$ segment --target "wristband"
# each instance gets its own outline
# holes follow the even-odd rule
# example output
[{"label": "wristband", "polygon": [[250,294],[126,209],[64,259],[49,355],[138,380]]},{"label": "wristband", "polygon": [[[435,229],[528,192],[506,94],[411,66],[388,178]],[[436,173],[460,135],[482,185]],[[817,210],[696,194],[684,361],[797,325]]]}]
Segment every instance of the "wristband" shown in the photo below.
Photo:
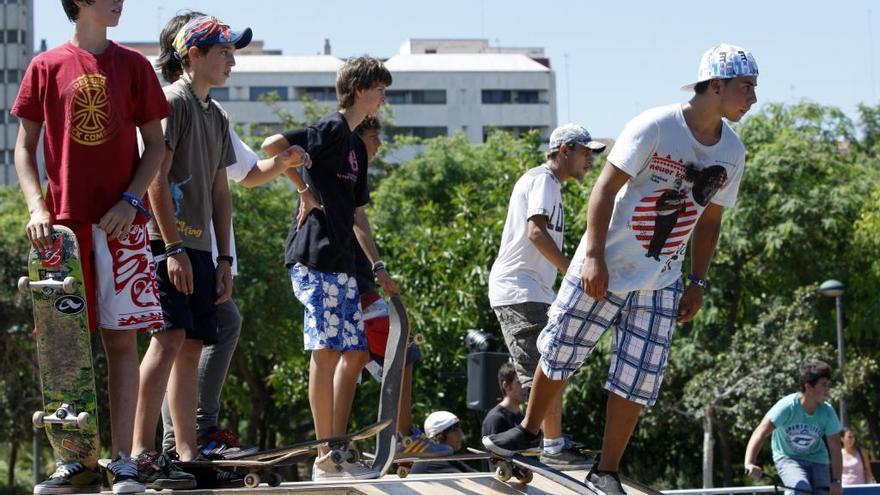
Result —
[{"label": "wristband", "polygon": [[305,193],[305,192],[309,191],[310,187],[310,185],[308,184],[306,184],[305,188],[301,190],[299,189],[297,189],[297,192],[301,194]]},{"label": "wristband", "polygon": [[372,264],[372,272],[376,275],[379,271],[386,270],[386,266],[384,262],[380,260],[379,260]]},{"label": "wristband", "polygon": [[708,284],[709,284],[708,280],[700,278],[692,274],[688,274],[688,280],[704,289],[707,288]]},{"label": "wristband", "polygon": [[218,264],[222,261],[224,261],[228,262],[230,266],[232,266],[234,258],[232,256],[224,255],[219,255],[221,256],[217,256],[216,261]]},{"label": "wristband", "polygon": [[122,195],[122,200],[126,202],[132,206],[136,209],[149,220],[151,218],[151,214],[142,201],[139,197],[129,192],[124,192]]},{"label": "wristband", "polygon": [[179,246],[183,245],[183,241],[181,240],[165,244],[165,250],[167,253],[167,251]]},{"label": "wristband", "polygon": [[173,248],[169,250],[166,250],[165,254],[166,258],[181,254],[186,252],[186,248],[184,246],[180,245],[178,246]]}]

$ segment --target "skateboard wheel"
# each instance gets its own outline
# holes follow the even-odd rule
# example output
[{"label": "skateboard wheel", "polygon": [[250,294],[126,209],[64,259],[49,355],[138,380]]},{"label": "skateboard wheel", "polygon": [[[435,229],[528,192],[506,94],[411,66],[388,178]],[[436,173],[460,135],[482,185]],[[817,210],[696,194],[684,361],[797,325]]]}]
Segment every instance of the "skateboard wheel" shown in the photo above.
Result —
[{"label": "skateboard wheel", "polygon": [[533,472],[530,470],[524,470],[517,476],[517,480],[522,484],[529,484],[533,479]]},{"label": "skateboard wheel", "polygon": [[404,437],[401,442],[402,446],[405,448],[412,444],[414,440],[411,436],[404,436]]},{"label": "skateboard wheel", "polygon": [[500,481],[505,482],[509,480],[512,476],[512,469],[510,465],[506,463],[500,463],[496,469],[496,476]]},{"label": "skateboard wheel", "polygon": [[340,465],[344,462],[346,455],[344,452],[339,450],[340,449],[336,449],[331,452],[330,456],[330,460],[336,465]]},{"label": "skateboard wheel", "polygon": [[73,277],[68,276],[63,280],[62,284],[62,288],[63,292],[67,294],[71,294],[75,293],[78,287],[78,281]]},{"label": "skateboard wheel", "polygon": [[397,468],[397,474],[399,478],[406,478],[410,472],[409,468],[408,468],[401,466]]},{"label": "skateboard wheel", "polygon": [[360,459],[360,453],[358,450],[350,448],[346,450],[346,462],[351,463],[357,463]]},{"label": "skateboard wheel", "polygon": [[244,478],[244,483],[246,487],[251,488],[257,488],[260,483],[260,476],[256,473],[248,473]]},{"label": "skateboard wheel", "polygon": [[29,277],[22,276],[18,279],[18,283],[17,285],[19,292],[24,293],[28,293],[30,289],[30,281]]},{"label": "skateboard wheel", "polygon": [[38,428],[42,428],[44,427],[44,423],[43,419],[45,415],[46,414],[42,411],[37,411],[33,413],[32,419],[33,425]]},{"label": "skateboard wheel", "polygon": [[89,422],[90,416],[88,412],[82,412],[77,415],[76,423],[79,429],[84,429],[88,426]]},{"label": "skateboard wheel", "polygon": [[280,486],[283,481],[283,477],[280,473],[276,472],[272,472],[269,476],[269,478],[267,482],[269,486],[274,487]]}]

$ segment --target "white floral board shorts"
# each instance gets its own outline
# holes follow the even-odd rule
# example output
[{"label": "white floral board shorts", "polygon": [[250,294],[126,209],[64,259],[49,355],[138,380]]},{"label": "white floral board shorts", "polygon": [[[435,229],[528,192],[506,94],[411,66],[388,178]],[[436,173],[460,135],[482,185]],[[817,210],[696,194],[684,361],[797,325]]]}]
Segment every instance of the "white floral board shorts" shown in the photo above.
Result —
[{"label": "white floral board shorts", "polygon": [[319,271],[297,263],[289,268],[294,294],[305,308],[304,325],[304,349],[309,350],[329,349],[342,352],[368,349],[356,278],[345,273],[331,273]]},{"label": "white floral board shorts", "polygon": [[548,311],[548,323],[538,338],[538,348],[541,353],[540,365],[545,375],[554,380],[567,380],[583,363],[591,353],[600,339],[608,329],[614,327],[612,335],[612,355],[605,389],[630,401],[649,406],[656,404],[666,366],[677,316],[679,302],[684,286],[681,279],[663,289],[615,293],[609,292],[603,300],[597,301],[588,296],[581,288],[579,279],[565,277],[555,300]]}]

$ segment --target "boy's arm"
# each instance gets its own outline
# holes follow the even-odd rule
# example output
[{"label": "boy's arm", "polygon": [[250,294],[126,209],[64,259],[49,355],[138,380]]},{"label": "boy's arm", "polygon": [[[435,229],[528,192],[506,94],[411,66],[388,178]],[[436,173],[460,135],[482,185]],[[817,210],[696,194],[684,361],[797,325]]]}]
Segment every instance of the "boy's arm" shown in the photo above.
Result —
[{"label": "boy's arm", "polygon": [[15,167],[21,191],[24,195],[30,216],[26,229],[28,239],[36,249],[47,249],[51,247],[52,224],[52,218],[46,204],[39,178],[39,172],[36,157],[36,152],[43,123],[21,118],[14,153]]},{"label": "boy's arm", "polygon": [[[691,249],[691,274],[705,280],[720,236],[721,223],[724,208],[714,203],[709,203],[695,225]],[[695,317],[702,305],[704,288],[691,282],[686,288],[679,303],[678,322],[682,323],[690,321]]]},{"label": "boy's arm", "polygon": [[753,432],[751,436],[746,449],[744,466],[747,475],[757,478],[760,478],[763,474],[762,469],[756,464],[758,455],[766,439],[773,431],[775,427],[769,418],[765,416],[759,425]]},{"label": "boy's arm", "polygon": [[281,134],[276,134],[268,137],[264,140],[261,146],[261,149],[266,156],[274,156],[280,153],[289,147],[289,143],[285,137]]},{"label": "boy's arm", "polygon": [[836,433],[836,434],[826,436],[827,444],[829,451],[831,466],[831,476],[832,480],[830,488],[831,495],[841,495],[842,491],[841,479],[842,473],[841,433]]},{"label": "boy's arm", "polygon": [[[231,196],[229,191],[226,170],[221,167],[215,175],[212,190],[213,211],[212,216],[214,229],[219,256],[230,256],[230,227],[232,220]],[[215,304],[222,304],[230,299],[233,289],[233,280],[231,272],[231,262],[226,260],[217,262],[216,277],[217,296]]]},{"label": "boy's arm", "polygon": [[547,230],[548,218],[543,215],[535,215],[528,219],[527,234],[529,239],[542,255],[556,267],[563,274],[567,271],[570,261],[559,249]]},{"label": "boy's arm", "polygon": [[[181,239],[177,227],[172,198],[168,181],[168,174],[171,167],[174,152],[166,146],[164,157],[160,165],[159,172],[148,187],[148,193],[155,221],[160,231],[162,239],[166,246],[173,243],[180,243]],[[167,269],[170,280],[177,290],[184,294],[191,294],[193,290],[192,268],[186,251],[167,258]]]},{"label": "boy's arm", "polygon": [[[356,237],[361,247],[369,260],[373,265],[380,260],[378,250],[374,242],[366,212],[364,206],[356,207],[354,225],[353,229]],[[375,272],[377,280],[385,293],[389,295],[397,295],[400,291],[396,284],[388,274],[386,269],[383,268]]]},{"label": "boy's arm", "polygon": [[[293,180],[290,174],[296,174],[295,168],[303,166],[309,167],[312,164],[309,156],[302,147],[294,145],[269,158],[258,161],[257,163],[240,183],[244,187],[251,188],[266,184],[274,179],[284,172]],[[304,182],[302,186],[298,185],[298,189],[304,188]]]},{"label": "boy's arm", "polygon": [[[130,193],[141,199],[145,196],[147,188],[159,169],[165,151],[164,138],[160,120],[156,119],[139,127],[144,144],[144,151],[136,168],[134,176],[126,192]],[[98,226],[107,233],[108,238],[115,238],[124,233],[128,232],[138,210],[122,198],[108,211],[99,220]]]},{"label": "boy's arm", "polygon": [[584,291],[592,298],[597,301],[603,299],[607,293],[609,277],[608,271],[604,256],[607,234],[613,210],[614,200],[618,192],[630,179],[630,175],[618,168],[609,161],[604,166],[590,196],[587,220],[587,252],[581,272],[581,285]]}]

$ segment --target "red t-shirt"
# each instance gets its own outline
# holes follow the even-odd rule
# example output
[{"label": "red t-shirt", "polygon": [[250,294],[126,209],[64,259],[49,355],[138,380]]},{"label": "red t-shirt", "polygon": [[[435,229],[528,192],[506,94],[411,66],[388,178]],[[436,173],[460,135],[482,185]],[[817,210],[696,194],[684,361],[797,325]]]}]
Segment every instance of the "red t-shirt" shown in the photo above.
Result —
[{"label": "red t-shirt", "polygon": [[111,42],[103,53],[96,55],[68,43],[42,53],[33,59],[26,72],[11,113],[23,119],[45,123],[44,151],[48,181],[47,207],[55,219],[95,223],[120,200],[133,178],[139,160],[136,127],[168,116],[170,111],[157,77],[146,58],[138,52]]}]

